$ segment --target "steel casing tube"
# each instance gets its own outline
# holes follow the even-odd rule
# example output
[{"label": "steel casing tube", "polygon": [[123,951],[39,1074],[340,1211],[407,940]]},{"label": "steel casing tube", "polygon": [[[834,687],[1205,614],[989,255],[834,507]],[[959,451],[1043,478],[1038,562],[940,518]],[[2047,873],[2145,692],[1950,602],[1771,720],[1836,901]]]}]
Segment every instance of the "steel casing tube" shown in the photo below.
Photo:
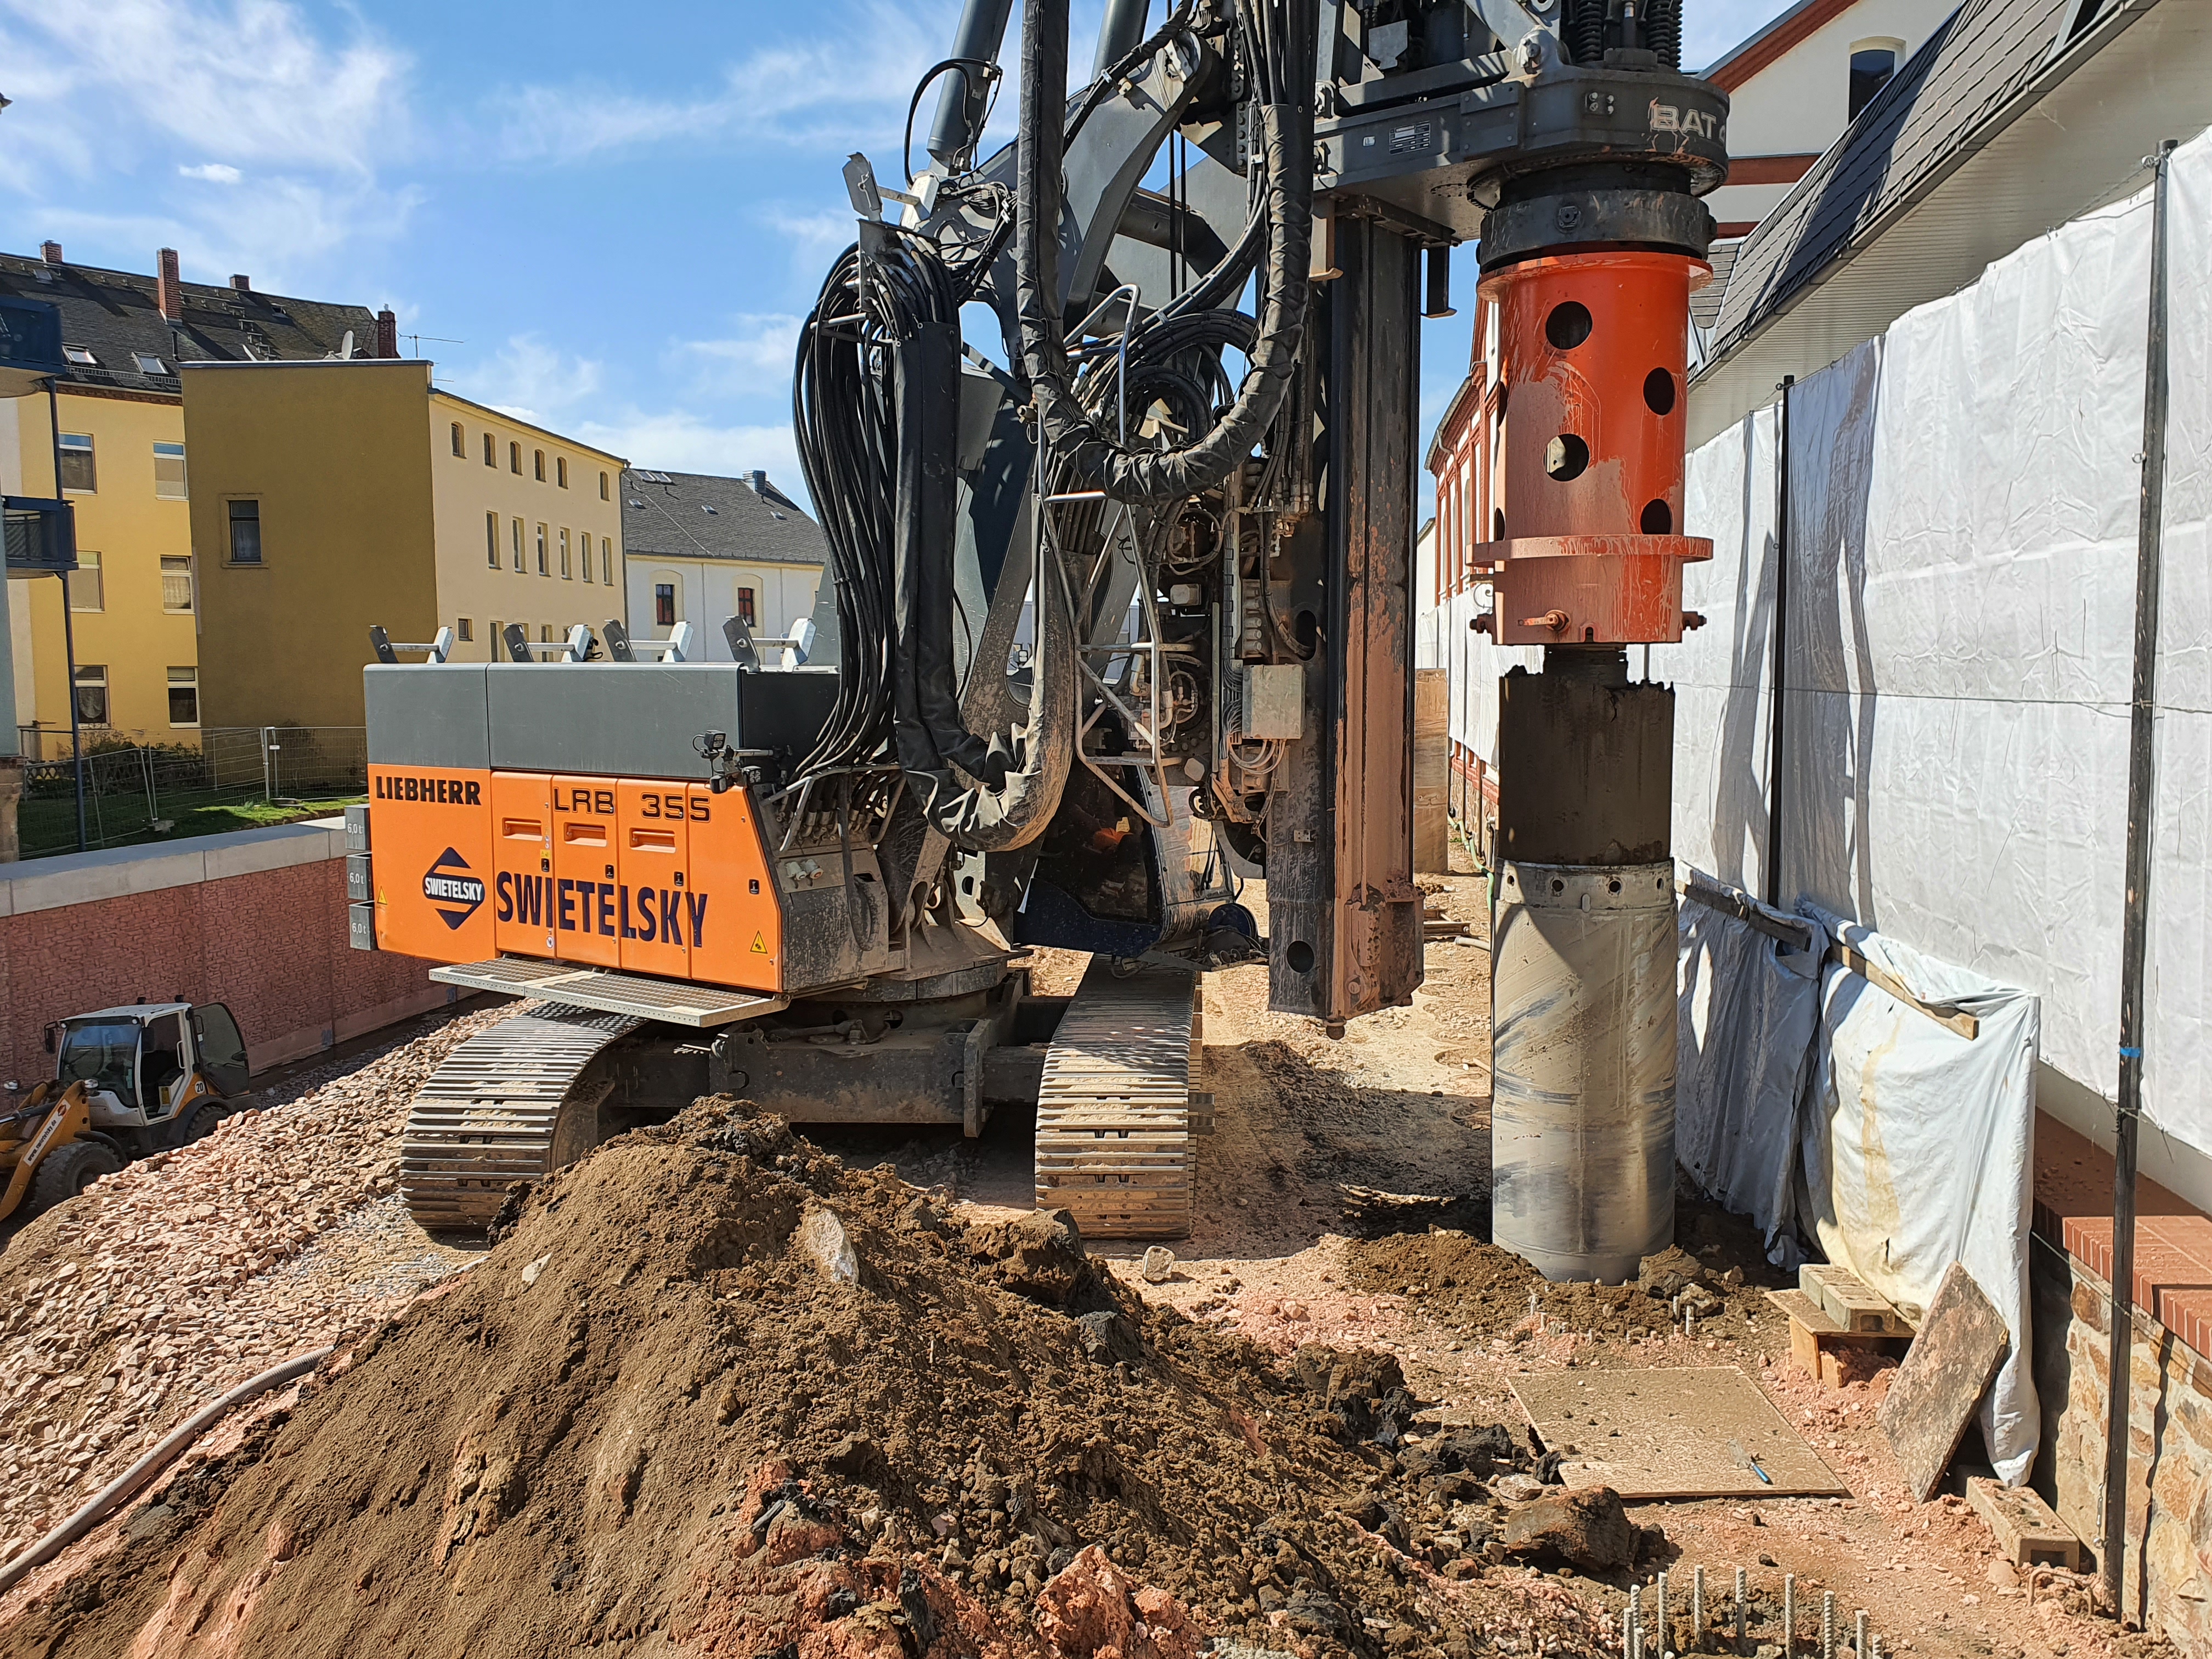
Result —
[{"label": "steel casing tube", "polygon": [[1676,1035],[1676,910],[1672,865],[1561,866],[1507,862],[1501,866],[1493,927],[1492,1238],[1555,1280],[1624,1281],[1636,1277],[1641,1259],[1673,1242]]}]

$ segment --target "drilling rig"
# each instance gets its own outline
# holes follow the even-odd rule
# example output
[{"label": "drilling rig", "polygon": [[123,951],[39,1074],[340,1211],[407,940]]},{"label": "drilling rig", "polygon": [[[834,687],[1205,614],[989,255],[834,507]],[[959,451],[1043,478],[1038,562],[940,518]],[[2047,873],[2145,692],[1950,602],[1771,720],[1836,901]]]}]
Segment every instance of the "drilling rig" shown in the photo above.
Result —
[{"label": "drilling rig", "polygon": [[[1628,680],[1626,647],[1680,638],[1682,566],[1711,553],[1681,526],[1688,310],[1716,227],[1698,198],[1725,179],[1726,95],[1680,70],[1681,0],[1184,0],[1153,27],[1143,0],[1109,0],[1088,84],[1069,98],[1067,0],[1030,0],[1021,20],[1018,136],[985,154],[1012,0],[969,0],[951,52],[917,86],[908,124],[937,91],[923,170],[846,167],[857,226],[800,332],[793,413],[806,483],[830,546],[821,662],[770,668],[733,622],[732,662],[686,661],[683,641],[633,644],[617,622],[544,661],[520,637],[493,663],[374,664],[366,671],[373,800],[354,815],[352,942],[438,960],[434,978],[544,1003],[464,1043],[424,1086],[410,1115],[402,1185],[426,1225],[482,1226],[507,1191],[703,1091],[740,1091],[797,1121],[957,1122],[973,1135],[996,1106],[1036,1102],[1038,1198],[1101,1237],[1180,1237],[1189,1223],[1198,972],[1264,957],[1271,1005],[1328,1027],[1410,1000],[1423,975],[1420,898],[1412,875],[1412,672],[1419,321],[1451,312],[1449,250],[1474,240],[1504,375],[1486,566],[1498,641],[1544,647],[1543,670],[1504,681],[1496,942],[1494,1236],[1554,1277],[1622,1279],[1672,1235],[1674,894],[1668,840],[1672,694]],[[1019,958],[1033,945],[1092,953],[1073,1000],[1032,996]],[[1265,927],[1238,896],[1264,877]]]}]

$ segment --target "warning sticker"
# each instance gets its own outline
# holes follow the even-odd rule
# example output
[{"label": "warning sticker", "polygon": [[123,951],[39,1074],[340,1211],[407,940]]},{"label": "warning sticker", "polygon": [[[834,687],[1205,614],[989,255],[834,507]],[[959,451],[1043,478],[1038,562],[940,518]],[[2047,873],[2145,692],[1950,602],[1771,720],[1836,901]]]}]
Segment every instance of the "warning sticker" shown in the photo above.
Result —
[{"label": "warning sticker", "polygon": [[757,932],[750,948],[752,953],[766,956],[767,952],[763,933]]}]

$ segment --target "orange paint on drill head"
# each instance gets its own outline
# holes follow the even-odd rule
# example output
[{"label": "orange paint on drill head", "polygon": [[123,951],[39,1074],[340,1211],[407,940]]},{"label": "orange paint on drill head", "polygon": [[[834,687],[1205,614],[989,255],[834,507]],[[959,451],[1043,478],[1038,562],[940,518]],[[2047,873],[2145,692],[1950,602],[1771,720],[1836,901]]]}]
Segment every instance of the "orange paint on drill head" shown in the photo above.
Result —
[{"label": "orange paint on drill head", "polygon": [[1497,636],[1501,644],[1674,642],[1682,635],[1681,564],[1711,557],[1711,541],[1680,536],[1686,457],[1688,299],[1711,276],[1709,264],[1678,253],[1611,251],[1540,258],[1506,266],[1483,279],[1480,297],[1497,305],[1504,410],[1497,445],[1492,540],[1476,553],[1495,564]]}]

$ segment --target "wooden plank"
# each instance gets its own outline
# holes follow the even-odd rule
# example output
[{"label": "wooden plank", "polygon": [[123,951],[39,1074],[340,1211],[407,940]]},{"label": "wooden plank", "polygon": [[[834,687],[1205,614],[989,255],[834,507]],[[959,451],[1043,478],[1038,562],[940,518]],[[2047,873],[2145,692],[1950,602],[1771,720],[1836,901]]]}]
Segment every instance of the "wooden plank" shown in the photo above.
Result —
[{"label": "wooden plank", "polygon": [[1802,951],[1812,944],[1811,925],[1807,922],[1778,919],[1740,894],[1699,882],[1677,879],[1676,890],[1683,898],[1741,920],[1755,931]]},{"label": "wooden plank", "polygon": [[1946,1005],[1927,1003],[1916,996],[1904,982],[1845,945],[1832,945],[1826,960],[1863,978],[1895,999],[1970,1041],[1978,1038],[1978,1019]]},{"label": "wooden plank", "polygon": [[2033,1491],[2025,1487],[2011,1489],[1988,1477],[1973,1477],[1967,1483],[1967,1500],[1996,1539],[2000,1554],[2020,1568],[2053,1565],[2071,1571],[2081,1571],[2084,1550],[2081,1540]]},{"label": "wooden plank", "polygon": [[1806,1263],[1800,1269],[1800,1291],[1814,1300],[1843,1328],[1858,1334],[1910,1336],[1915,1328],[1897,1309],[1854,1275],[1834,1265]]},{"label": "wooden plank", "polygon": [[1733,1367],[1525,1375],[1510,1379],[1514,1393],[1547,1448],[1562,1452],[1559,1477],[1569,1487],[1610,1486],[1628,1502],[1714,1497],[1846,1496],[1848,1488],[1794,1431],[1751,1378]]},{"label": "wooden plank", "polygon": [[1963,1267],[1955,1262],[1947,1270],[1910,1350],[1877,1413],[1915,1498],[1925,1502],[1939,1485],[1980,1401],[2009,1352],[2011,1340],[2002,1318]]}]

